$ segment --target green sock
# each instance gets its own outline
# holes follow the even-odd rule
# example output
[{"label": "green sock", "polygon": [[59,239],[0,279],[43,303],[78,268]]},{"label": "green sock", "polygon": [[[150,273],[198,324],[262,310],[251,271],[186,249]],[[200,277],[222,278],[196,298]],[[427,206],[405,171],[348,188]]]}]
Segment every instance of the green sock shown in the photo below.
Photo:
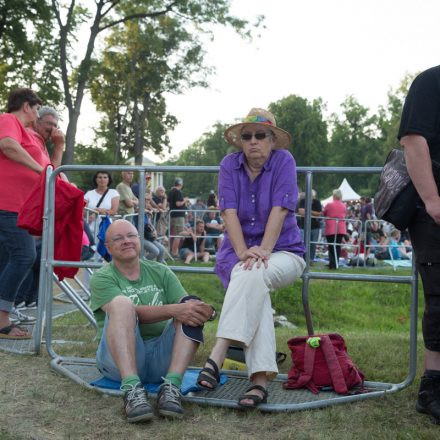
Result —
[{"label": "green sock", "polygon": [[139,376],[137,375],[129,375],[125,377],[124,377],[121,382],[121,386],[120,388],[121,390],[125,390],[136,386],[137,384],[141,382]]},{"label": "green sock", "polygon": [[168,373],[165,378],[165,380],[168,380],[174,385],[180,389],[180,387],[182,383],[183,376],[181,374],[177,373]]}]

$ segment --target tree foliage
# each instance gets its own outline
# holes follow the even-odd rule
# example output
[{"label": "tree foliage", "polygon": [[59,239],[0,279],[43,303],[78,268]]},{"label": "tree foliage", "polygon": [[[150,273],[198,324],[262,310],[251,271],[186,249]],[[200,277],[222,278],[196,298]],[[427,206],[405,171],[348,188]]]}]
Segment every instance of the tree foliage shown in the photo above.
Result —
[{"label": "tree foliage", "polygon": [[115,29],[107,40],[107,44],[101,60],[96,64],[91,85],[92,98],[99,110],[105,113],[106,119],[99,134],[104,140],[107,147],[114,151],[113,162],[118,163],[129,156],[135,156],[135,164],[141,164],[143,150],[150,150],[157,154],[170,149],[167,131],[172,130],[177,122],[176,118],[167,112],[164,96],[166,92],[181,93],[185,88],[207,85],[205,79],[210,70],[203,67],[203,52],[201,44],[196,37],[185,29],[180,20],[164,16],[155,21],[147,23],[127,22],[122,28]]},{"label": "tree foliage", "polygon": [[10,90],[19,87],[27,87],[35,89],[44,101],[56,106],[62,101],[59,85],[58,51],[52,35],[51,23],[52,15],[50,7],[46,0],[1,0],[0,5],[0,99],[5,103]]},{"label": "tree foliage", "polygon": [[[213,127],[212,131],[206,133],[198,140],[185,150],[177,157],[166,162],[167,165],[204,166],[218,166],[225,155],[237,150],[228,144],[224,138],[223,134],[227,126],[217,122]],[[218,181],[218,177],[217,173],[192,173],[181,173],[177,176],[167,173],[164,176],[164,183],[167,189],[171,187],[175,177],[181,177],[184,179],[184,189],[185,195],[197,198],[207,199],[210,190],[217,191]]]},{"label": "tree foliage", "polygon": [[[324,119],[323,114],[325,106],[321,98],[310,101],[297,95],[291,95],[274,103],[270,103],[269,109],[276,117],[277,125],[290,133],[293,139],[292,144],[289,148],[295,159],[298,166],[308,166],[319,165],[328,163],[328,154],[329,154],[327,133],[328,129],[327,123]],[[326,186],[327,177],[322,175],[315,175],[313,182],[313,187],[320,193]],[[301,190],[305,191],[305,184],[304,175],[298,175],[298,182]]]},{"label": "tree foliage", "polygon": [[[78,121],[85,92],[89,86],[95,60],[94,55],[98,36],[107,31],[127,23],[151,23],[166,17],[178,20],[190,29],[196,28],[198,32],[208,31],[207,27],[213,24],[231,26],[240,33],[244,35],[249,34],[249,21],[232,16],[229,12],[230,5],[228,0],[141,0],[134,1],[128,0],[95,0],[93,10],[87,1],[79,7],[74,0],[66,3],[55,0],[51,0],[52,8],[59,34],[58,42],[60,54],[60,66],[65,102],[69,115],[69,122],[66,133],[66,151],[63,159],[63,163],[71,163],[74,158],[74,148]],[[77,53],[72,42],[79,23],[86,20],[90,28],[86,50],[80,62],[76,61]],[[142,127],[142,112],[150,106],[148,102],[139,103],[137,111],[139,116],[137,132],[138,137],[136,148],[140,148],[144,127]],[[168,122],[173,125],[173,120]]]},{"label": "tree foliage", "polygon": [[[289,148],[296,160],[297,166],[358,167],[373,167],[382,166],[389,151],[397,145],[397,134],[403,103],[413,76],[407,75],[396,89],[389,91],[386,104],[380,107],[375,115],[353,96],[348,96],[341,105],[341,113],[333,114],[327,121],[324,116],[325,104],[321,98],[310,101],[297,95],[291,95],[270,104],[269,109],[275,116],[278,126],[290,132],[294,141]],[[228,125],[217,123],[211,132],[205,133],[202,138],[186,149],[178,157],[166,163],[176,165],[218,165],[224,156],[235,149],[229,146],[223,138],[223,133]],[[313,188],[317,190],[318,196],[322,199],[330,195],[332,190],[340,185],[343,177],[347,178],[355,190],[362,195],[373,195],[377,187],[378,175],[360,174],[345,175],[335,174],[331,175],[315,174],[313,180]],[[193,197],[199,196],[206,197],[210,189],[216,189],[216,177],[204,174],[186,173],[185,180],[187,194]],[[298,181],[300,189],[305,190],[305,182],[299,174]],[[165,182],[171,186],[173,176],[167,176]]]}]

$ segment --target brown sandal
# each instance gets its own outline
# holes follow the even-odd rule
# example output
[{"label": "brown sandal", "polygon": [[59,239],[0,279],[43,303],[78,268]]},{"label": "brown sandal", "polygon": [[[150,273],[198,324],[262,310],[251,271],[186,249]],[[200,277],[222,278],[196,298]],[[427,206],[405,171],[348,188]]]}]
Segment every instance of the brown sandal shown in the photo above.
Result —
[{"label": "brown sandal", "polygon": [[[30,339],[33,337],[32,336],[28,331],[21,327],[13,323],[12,323],[8,326],[4,327],[0,329],[0,339],[10,339],[14,340],[25,339]],[[27,335],[11,335],[11,333],[14,328],[16,328],[22,331],[26,331]]]}]

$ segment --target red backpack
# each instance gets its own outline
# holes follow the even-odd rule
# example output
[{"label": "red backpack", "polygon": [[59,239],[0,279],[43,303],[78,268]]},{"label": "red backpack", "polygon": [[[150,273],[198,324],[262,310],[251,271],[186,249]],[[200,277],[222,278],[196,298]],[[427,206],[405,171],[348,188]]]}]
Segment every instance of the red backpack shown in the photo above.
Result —
[{"label": "red backpack", "polygon": [[[315,344],[309,342],[312,340],[308,337],[298,337],[290,339],[287,344],[291,352],[291,356],[293,364],[288,374],[288,380],[282,386],[287,389],[307,388],[316,395],[322,387],[332,387],[337,394],[348,394],[348,390],[356,386],[363,388],[364,376],[362,372],[357,368],[347,353],[345,342],[342,336],[336,333],[334,334],[316,335],[313,337]],[[316,345],[313,349],[311,345]]]}]

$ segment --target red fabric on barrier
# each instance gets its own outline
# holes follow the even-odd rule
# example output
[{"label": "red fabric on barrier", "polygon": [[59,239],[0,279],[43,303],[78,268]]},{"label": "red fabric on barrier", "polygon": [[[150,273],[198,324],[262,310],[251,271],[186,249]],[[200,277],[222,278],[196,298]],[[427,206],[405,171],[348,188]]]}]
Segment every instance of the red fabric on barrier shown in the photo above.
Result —
[{"label": "red fabric on barrier", "polygon": [[[83,223],[84,193],[80,190],[69,183],[61,179],[58,174],[55,184],[55,220],[54,243],[54,257],[56,260],[73,261],[80,261],[82,247]],[[40,180],[33,188],[28,198],[23,205],[18,216],[18,226],[23,229],[27,230],[31,235],[41,236],[43,227],[44,201],[46,174],[47,167],[41,175]],[[66,277],[73,278],[78,271],[78,268],[64,267],[55,267],[54,270],[60,281]]]}]

